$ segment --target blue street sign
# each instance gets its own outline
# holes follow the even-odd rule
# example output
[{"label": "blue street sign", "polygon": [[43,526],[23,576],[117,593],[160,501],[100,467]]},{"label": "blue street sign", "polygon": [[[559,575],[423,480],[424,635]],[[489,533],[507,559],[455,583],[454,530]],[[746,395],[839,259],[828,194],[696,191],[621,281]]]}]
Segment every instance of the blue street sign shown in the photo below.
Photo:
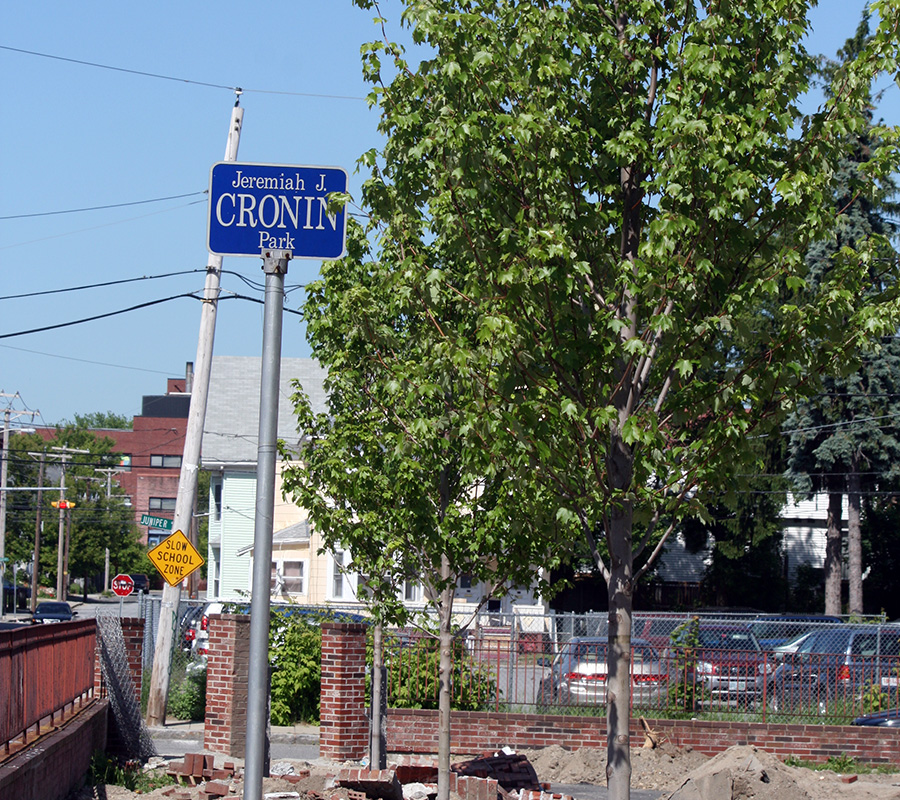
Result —
[{"label": "blue street sign", "polygon": [[221,255],[263,257],[267,251],[277,250],[290,251],[293,258],[338,259],[344,254],[346,214],[344,209],[337,213],[330,213],[328,206],[328,195],[334,192],[346,192],[348,180],[345,169],[334,167],[281,165],[229,162],[219,162],[210,169],[208,248],[211,253]]}]

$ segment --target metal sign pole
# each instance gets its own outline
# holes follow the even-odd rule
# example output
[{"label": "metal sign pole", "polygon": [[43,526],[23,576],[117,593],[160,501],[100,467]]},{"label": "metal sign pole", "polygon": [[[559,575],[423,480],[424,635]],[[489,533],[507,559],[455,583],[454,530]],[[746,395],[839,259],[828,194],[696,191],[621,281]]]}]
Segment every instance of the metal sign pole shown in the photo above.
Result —
[{"label": "metal sign pole", "polygon": [[261,800],[263,779],[267,761],[269,679],[268,670],[268,656],[270,609],[270,586],[277,442],[277,426],[281,362],[284,280],[291,255],[290,251],[268,251],[263,254],[263,268],[266,275],[260,397],[257,478],[251,602],[250,640],[244,793],[245,800]]}]

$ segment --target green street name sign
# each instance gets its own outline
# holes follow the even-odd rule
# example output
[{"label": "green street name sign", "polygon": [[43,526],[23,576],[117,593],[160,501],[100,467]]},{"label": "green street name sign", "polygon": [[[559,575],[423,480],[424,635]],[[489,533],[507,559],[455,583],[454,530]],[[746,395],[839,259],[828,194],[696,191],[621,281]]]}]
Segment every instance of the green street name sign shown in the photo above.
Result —
[{"label": "green street name sign", "polygon": [[141,518],[141,524],[152,528],[156,528],[166,530],[172,530],[173,526],[172,520],[145,514]]}]

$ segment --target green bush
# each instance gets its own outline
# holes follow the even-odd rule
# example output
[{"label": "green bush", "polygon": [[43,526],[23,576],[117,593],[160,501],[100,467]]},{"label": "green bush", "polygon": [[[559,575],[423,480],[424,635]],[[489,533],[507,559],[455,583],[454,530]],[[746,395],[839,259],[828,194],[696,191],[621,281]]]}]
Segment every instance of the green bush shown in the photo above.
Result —
[{"label": "green bush", "polygon": [[287,725],[297,721],[317,722],[319,718],[319,704],[321,668],[321,632],[317,618],[305,618],[273,610],[270,631],[270,645],[269,658],[273,669],[271,680],[271,720],[274,725]]},{"label": "green bush", "polygon": [[673,631],[670,636],[674,658],[674,679],[670,680],[667,697],[667,713],[674,718],[691,715],[701,706],[708,694],[697,678],[697,669],[699,641],[699,617],[694,617]]},{"label": "green bush", "polygon": [[207,681],[206,670],[184,673],[179,684],[170,692],[167,707],[169,715],[179,720],[201,720],[205,719],[206,699],[206,685]]},{"label": "green bush", "polygon": [[[438,708],[440,647],[437,640],[429,637],[413,641],[409,646],[393,648],[388,673],[388,705],[397,708],[434,709]],[[494,707],[497,699],[497,685],[488,668],[478,663],[472,658],[461,640],[454,639],[451,657],[451,708],[455,710],[488,710]]]}]

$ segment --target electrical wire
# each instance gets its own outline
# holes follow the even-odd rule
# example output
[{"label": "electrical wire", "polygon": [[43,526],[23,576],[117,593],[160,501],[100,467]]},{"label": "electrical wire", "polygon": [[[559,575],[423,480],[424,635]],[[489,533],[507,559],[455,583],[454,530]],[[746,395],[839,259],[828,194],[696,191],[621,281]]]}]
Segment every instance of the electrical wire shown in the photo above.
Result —
[{"label": "electrical wire", "polygon": [[183,78],[93,62],[3,45],[0,45],[0,49],[23,54],[103,69],[157,79],[194,85],[210,88],[223,89],[231,92],[244,93],[273,94],[328,99],[367,101],[366,97],[316,93],[245,88]]},{"label": "electrical wire", "polygon": [[0,216],[0,220],[8,220],[78,213],[89,211],[102,210],[134,206],[185,198],[207,193],[208,189],[202,191],[164,197],[138,201],[135,201],[63,210]]},{"label": "electrical wire", "polygon": [[141,281],[158,279],[176,276],[200,273],[206,273],[205,267],[191,270],[185,270],[157,275],[135,277],[135,278],[122,279],[78,286],[11,295],[0,296],[0,301],[7,300],[28,298],[97,288],[102,288]]},{"label": "electrical wire", "polygon": [[192,293],[184,293],[169,297],[146,302],[131,307],[89,317],[62,323],[55,324],[13,333],[0,334],[0,340],[13,337],[63,328],[120,315],[133,311],[157,305],[181,298],[190,298],[202,301],[200,297]]}]

